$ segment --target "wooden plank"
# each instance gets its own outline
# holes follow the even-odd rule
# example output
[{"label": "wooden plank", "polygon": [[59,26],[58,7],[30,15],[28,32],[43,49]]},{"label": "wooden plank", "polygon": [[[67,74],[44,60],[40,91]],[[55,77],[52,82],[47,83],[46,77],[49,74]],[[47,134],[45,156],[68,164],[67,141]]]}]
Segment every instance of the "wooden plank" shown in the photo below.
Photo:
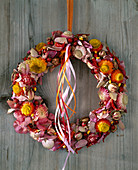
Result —
[{"label": "wooden plank", "polygon": [[[59,29],[63,31],[67,29],[66,10],[66,5],[65,0],[12,0],[0,0],[0,98],[0,170],[58,170],[62,169],[66,155],[67,155],[66,151],[51,152],[43,148],[40,143],[36,142],[27,135],[16,134],[12,126],[14,119],[13,117],[6,114],[8,107],[5,103],[7,96],[9,96],[11,91],[10,86],[10,78],[13,68],[15,68],[30,47],[39,42],[44,41],[46,37],[50,36],[51,31]],[[82,149],[78,155],[71,155],[68,161],[66,169],[71,170],[82,170],[86,169],[103,170],[137,170],[138,164],[138,146],[137,148],[138,138],[137,132],[138,126],[138,116],[137,112],[138,108],[138,80],[137,76],[138,70],[138,63],[137,50],[138,46],[137,39],[138,39],[137,30],[138,23],[137,16],[138,18],[137,8],[138,4],[136,0],[118,0],[114,1],[110,0],[74,0],[74,9],[73,32],[76,33],[91,33],[90,38],[97,38],[104,42],[106,38],[110,48],[115,50],[118,56],[125,61],[127,74],[130,76],[127,86],[129,96],[128,113],[122,120],[125,122],[126,128],[124,132],[119,130],[106,139],[104,143],[97,144],[88,149]],[[88,115],[89,111],[98,107],[98,99],[96,87],[96,81],[86,66],[86,65],[78,61],[72,61],[76,72],[77,80],[77,89],[76,93],[77,101],[77,113],[72,119],[73,122],[78,118]],[[39,91],[46,100],[50,111],[54,113],[55,107],[55,90],[56,84],[55,80],[57,75],[58,67],[55,71],[44,76],[43,81],[43,85],[39,87]]]}]

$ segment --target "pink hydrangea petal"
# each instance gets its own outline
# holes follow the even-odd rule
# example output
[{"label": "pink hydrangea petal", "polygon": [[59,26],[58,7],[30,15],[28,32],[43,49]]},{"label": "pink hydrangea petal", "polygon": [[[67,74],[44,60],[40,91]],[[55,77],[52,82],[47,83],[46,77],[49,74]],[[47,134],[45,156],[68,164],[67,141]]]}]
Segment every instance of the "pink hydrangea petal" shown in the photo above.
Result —
[{"label": "pink hydrangea petal", "polygon": [[20,110],[16,110],[13,115],[15,115],[13,116],[17,119],[21,119],[20,118],[24,119],[26,117],[22,114],[21,114]]},{"label": "pink hydrangea petal", "polygon": [[36,124],[36,125],[38,129],[42,130],[46,130],[47,128],[47,127],[40,124],[39,123],[38,121]]},{"label": "pink hydrangea petal", "polygon": [[31,118],[30,117],[26,117],[24,122],[23,123],[24,126],[26,126],[31,123]]},{"label": "pink hydrangea petal", "polygon": [[17,133],[24,133],[24,134],[28,133],[28,131],[27,127],[22,127],[20,122],[18,120],[14,121],[14,125],[13,123],[14,128]]}]

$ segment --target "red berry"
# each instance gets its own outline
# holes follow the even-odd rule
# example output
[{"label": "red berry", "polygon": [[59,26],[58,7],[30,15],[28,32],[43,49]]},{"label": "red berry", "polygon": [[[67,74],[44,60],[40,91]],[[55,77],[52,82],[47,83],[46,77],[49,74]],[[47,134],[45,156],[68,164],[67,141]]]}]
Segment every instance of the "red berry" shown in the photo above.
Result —
[{"label": "red berry", "polygon": [[82,134],[84,135],[85,138],[87,135],[87,133]]},{"label": "red berry", "polygon": [[112,125],[111,128],[111,130],[114,130],[115,129],[115,125]]},{"label": "red berry", "polygon": [[71,43],[72,43],[72,38],[68,38],[68,42]]},{"label": "red berry", "polygon": [[75,37],[74,40],[75,41],[77,41],[79,39]]},{"label": "red berry", "polygon": [[23,59],[24,61],[27,60],[27,57],[24,57]]},{"label": "red berry", "polygon": [[37,105],[40,103],[37,101],[34,102],[36,106]]},{"label": "red berry", "polygon": [[97,68],[95,68],[94,71],[95,74],[99,73],[99,69]]},{"label": "red berry", "polygon": [[93,70],[92,68],[91,73],[94,74],[94,69]]},{"label": "red berry", "polygon": [[52,59],[51,58],[47,58],[47,62],[50,62]]},{"label": "red berry", "polygon": [[49,45],[52,43],[50,41],[46,43]]},{"label": "red berry", "polygon": [[119,123],[119,121],[118,120],[114,120],[114,123],[115,125]]},{"label": "red berry", "polygon": [[87,125],[86,124],[85,122],[82,122],[82,125],[83,127]]},{"label": "red berry", "polygon": [[76,46],[77,44],[77,42],[74,42],[73,45]]},{"label": "red berry", "polygon": [[52,45],[55,43],[52,41],[49,43]]},{"label": "red berry", "polygon": [[119,91],[122,92],[124,91],[124,88],[121,86],[120,85]]}]

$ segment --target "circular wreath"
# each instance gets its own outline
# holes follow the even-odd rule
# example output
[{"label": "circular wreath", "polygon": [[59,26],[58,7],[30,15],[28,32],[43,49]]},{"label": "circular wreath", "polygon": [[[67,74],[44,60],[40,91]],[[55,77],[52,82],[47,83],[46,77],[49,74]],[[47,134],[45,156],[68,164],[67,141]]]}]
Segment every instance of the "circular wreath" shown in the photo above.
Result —
[{"label": "circular wreath", "polygon": [[[13,125],[17,133],[30,133],[31,137],[39,142],[41,142],[44,147],[54,151],[65,148],[68,151],[76,152],[85,146],[89,147],[105,139],[111,132],[116,132],[118,125],[123,131],[124,125],[121,120],[122,115],[126,112],[126,107],[128,100],[126,92],[126,80],[127,78],[125,70],[124,62],[119,60],[116,56],[114,52],[111,52],[106,44],[102,44],[99,40],[95,39],[88,40],[88,34],[80,34],[74,35],[69,31],[63,32],[59,31],[52,32],[52,37],[47,38],[47,43],[42,42],[36,45],[35,48],[31,48],[27,53],[22,62],[18,64],[17,69],[14,69],[11,77],[12,83],[12,95],[11,100],[6,101],[11,108],[7,112],[12,113],[16,119]],[[75,74],[70,61],[71,58],[76,58],[84,62],[91,70],[91,72],[98,81],[97,88],[99,88],[98,94],[100,99],[99,108],[90,112],[89,116],[76,120],[78,122],[69,124],[68,109],[75,111],[69,107],[69,103],[65,103],[62,91],[59,86],[63,85],[63,76],[66,80],[73,96],[75,101],[74,91],[75,93],[75,84],[73,89],[70,82],[71,81],[70,74],[72,73],[75,80]],[[38,83],[42,84],[42,76],[50,70],[51,71],[60,64],[61,66],[58,76],[57,87],[57,106],[58,108],[56,114],[48,113],[48,109],[41,97],[36,95],[37,87],[36,87]],[[60,112],[64,112],[64,116],[60,113]],[[64,76],[66,72],[67,76]]]}]

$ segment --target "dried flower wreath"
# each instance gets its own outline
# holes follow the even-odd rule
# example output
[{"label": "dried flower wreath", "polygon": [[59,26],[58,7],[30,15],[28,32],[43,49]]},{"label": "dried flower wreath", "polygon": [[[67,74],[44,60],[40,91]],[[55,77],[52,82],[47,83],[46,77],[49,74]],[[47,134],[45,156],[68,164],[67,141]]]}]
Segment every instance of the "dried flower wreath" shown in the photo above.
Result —
[{"label": "dried flower wreath", "polygon": [[[17,69],[14,69],[11,77],[12,81],[12,95],[11,100],[6,101],[11,108],[7,112],[12,113],[16,119],[13,125],[17,133],[29,133],[32,138],[42,143],[43,146],[53,151],[63,148],[67,149],[68,152],[76,152],[85,146],[89,147],[105,139],[111,132],[115,132],[118,125],[123,131],[124,125],[121,120],[122,115],[126,112],[126,107],[128,100],[126,92],[126,80],[127,78],[125,70],[124,62],[119,60],[115,55],[115,53],[110,51],[107,45],[102,44],[99,40],[95,39],[88,40],[88,34],[80,34],[74,35],[69,31],[63,32],[59,31],[52,32],[52,37],[47,38],[47,43],[42,42],[38,44],[33,48],[28,51],[26,57],[24,57],[24,61],[17,65]],[[91,72],[98,81],[97,88],[99,88],[98,94],[100,99],[100,108],[97,109],[90,112],[89,116],[81,119],[77,119],[77,122],[70,124],[68,114],[68,110],[73,111],[71,116],[75,113],[76,101],[75,95],[76,83],[76,78],[74,69],[71,63],[71,58],[76,58],[84,62],[91,70]],[[50,70],[51,72],[57,65],[61,65],[57,78],[57,85],[56,108],[55,115],[51,113],[48,113],[48,109],[41,97],[36,95],[37,85],[38,83],[42,84],[42,76]],[[70,102],[74,97],[74,107],[72,110],[69,106]],[[73,88],[71,85],[71,77],[75,78]],[[66,88],[65,85],[65,80],[66,82]]]}]

